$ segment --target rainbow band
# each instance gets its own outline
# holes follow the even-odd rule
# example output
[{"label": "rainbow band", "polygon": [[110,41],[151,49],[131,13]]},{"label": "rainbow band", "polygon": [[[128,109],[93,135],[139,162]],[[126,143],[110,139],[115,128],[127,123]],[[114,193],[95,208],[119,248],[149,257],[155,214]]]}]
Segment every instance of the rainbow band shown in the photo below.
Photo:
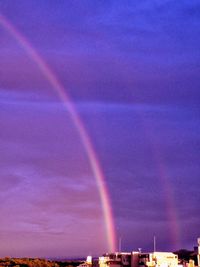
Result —
[{"label": "rainbow band", "polygon": [[138,112],[138,116],[139,116],[141,120],[144,133],[148,133],[148,138],[151,148],[153,152],[153,159],[157,167],[157,176],[158,174],[160,184],[162,185],[163,193],[165,197],[166,212],[169,223],[170,231],[171,236],[170,236],[173,246],[177,249],[181,247],[180,240],[180,228],[178,223],[178,219],[177,212],[176,212],[174,199],[173,192],[173,188],[169,180],[169,175],[166,167],[163,160],[161,148],[157,143],[156,140],[156,132],[153,128],[152,124],[144,114],[140,112]]},{"label": "rainbow band", "polygon": [[99,192],[101,200],[102,208],[105,222],[106,232],[108,245],[110,252],[115,251],[115,246],[116,242],[114,222],[112,214],[111,205],[108,192],[105,181],[105,179],[95,152],[90,140],[90,139],[81,119],[78,114],[69,96],[65,91],[65,89],[59,81],[56,76],[36,50],[20,32],[0,13],[0,25],[12,35],[24,49],[30,57],[36,64],[44,76],[48,81],[52,87],[57,93],[60,99],[64,104],[70,114],[74,124],[80,136],[83,145],[88,157],[92,171],[94,175]]}]

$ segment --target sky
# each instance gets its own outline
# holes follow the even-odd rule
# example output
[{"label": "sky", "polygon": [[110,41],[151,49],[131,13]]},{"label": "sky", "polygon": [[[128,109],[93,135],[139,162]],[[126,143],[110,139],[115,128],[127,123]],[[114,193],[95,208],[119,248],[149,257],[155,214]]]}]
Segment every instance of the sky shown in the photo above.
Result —
[{"label": "sky", "polygon": [[[22,0],[18,1],[0,0],[0,13],[37,52],[60,82],[71,101],[87,132],[104,175],[112,209],[117,241],[121,239],[122,251],[132,251],[140,248],[144,251],[153,251],[153,237],[156,236],[156,248],[161,251],[174,251],[181,248],[192,249],[200,235],[200,196],[199,192],[200,184],[200,111],[199,107],[200,93],[200,3],[196,0],[181,1],[169,0],[102,1],[92,0],[70,1]],[[83,257],[90,254],[96,256],[108,251],[108,245],[100,193],[79,133],[69,112],[68,104],[64,105],[56,91],[16,37],[3,25],[1,16],[0,25],[0,212],[0,256],[31,257]]]}]

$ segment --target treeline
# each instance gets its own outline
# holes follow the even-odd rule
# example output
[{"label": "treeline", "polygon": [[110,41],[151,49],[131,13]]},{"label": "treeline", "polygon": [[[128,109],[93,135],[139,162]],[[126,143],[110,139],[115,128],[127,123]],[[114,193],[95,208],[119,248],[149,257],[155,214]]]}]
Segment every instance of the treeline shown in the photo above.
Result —
[{"label": "treeline", "polygon": [[11,258],[7,257],[5,258],[1,258],[0,261],[0,267],[22,267],[75,267],[77,266],[82,262],[78,261],[53,261],[44,259],[34,258]]}]

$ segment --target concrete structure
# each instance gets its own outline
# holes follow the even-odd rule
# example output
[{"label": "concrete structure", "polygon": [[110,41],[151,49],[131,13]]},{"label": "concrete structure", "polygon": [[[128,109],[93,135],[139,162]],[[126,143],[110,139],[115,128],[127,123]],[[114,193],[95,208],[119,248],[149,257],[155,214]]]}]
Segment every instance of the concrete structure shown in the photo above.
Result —
[{"label": "concrete structure", "polygon": [[121,252],[116,252],[114,253],[107,253],[102,256],[103,257],[99,257],[99,267],[131,267],[131,253]]},{"label": "concrete structure", "polygon": [[78,266],[79,267],[92,267],[92,256],[87,256],[87,257],[86,261]]},{"label": "concrete structure", "polygon": [[197,260],[198,266],[200,267],[200,238],[198,238],[197,241],[198,245],[198,249]]},{"label": "concrete structure", "polygon": [[134,252],[130,253],[122,252],[118,252],[114,253],[108,253],[99,258],[98,265],[100,267],[177,267],[178,265],[178,256],[170,252],[158,252],[148,253]]},{"label": "concrete structure", "polygon": [[[152,253],[131,253],[133,254],[132,258],[132,262],[131,267],[145,266],[152,267],[156,266],[157,267],[177,267],[178,265],[178,256],[173,253],[169,252],[154,252]],[[137,258],[136,256],[137,254]],[[138,259],[138,263],[137,261]]]}]

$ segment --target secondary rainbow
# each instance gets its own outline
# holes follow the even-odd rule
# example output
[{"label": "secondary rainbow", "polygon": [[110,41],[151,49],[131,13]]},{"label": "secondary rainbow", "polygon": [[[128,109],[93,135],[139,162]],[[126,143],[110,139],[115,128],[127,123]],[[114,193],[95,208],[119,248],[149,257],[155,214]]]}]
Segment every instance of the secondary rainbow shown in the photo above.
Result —
[{"label": "secondary rainbow", "polygon": [[148,138],[153,154],[153,159],[156,165],[157,169],[157,174],[159,178],[159,181],[162,187],[164,195],[164,197],[166,205],[166,211],[168,219],[168,223],[170,230],[171,237],[171,241],[174,247],[174,248],[178,249],[180,246],[180,228],[178,224],[178,218],[175,206],[175,203],[173,193],[173,188],[169,180],[169,176],[164,159],[162,155],[162,150],[158,143],[156,139],[156,132],[153,127],[153,123],[147,117],[146,118],[142,112],[139,112],[137,113],[141,120],[143,129],[144,128],[144,133],[148,133],[147,140]]},{"label": "secondary rainbow", "polygon": [[76,110],[69,96],[66,92],[66,90],[49,67],[41,56],[36,50],[29,42],[22,33],[18,31],[10,21],[1,14],[0,15],[0,25],[11,34],[24,49],[30,57],[36,64],[44,76],[48,81],[52,87],[57,93],[59,97],[64,104],[70,114],[74,124],[80,136],[80,138],[87,154],[94,177],[95,177],[101,200],[104,217],[105,223],[106,233],[108,245],[110,251],[116,251],[115,243],[116,245],[115,229],[110,200],[103,173],[100,166],[97,156],[93,147],[90,139],[81,119]]}]

